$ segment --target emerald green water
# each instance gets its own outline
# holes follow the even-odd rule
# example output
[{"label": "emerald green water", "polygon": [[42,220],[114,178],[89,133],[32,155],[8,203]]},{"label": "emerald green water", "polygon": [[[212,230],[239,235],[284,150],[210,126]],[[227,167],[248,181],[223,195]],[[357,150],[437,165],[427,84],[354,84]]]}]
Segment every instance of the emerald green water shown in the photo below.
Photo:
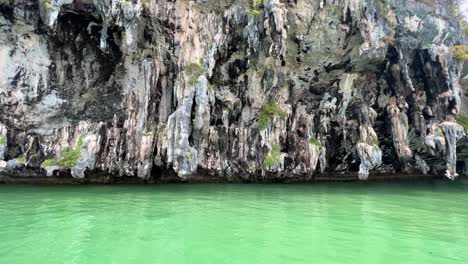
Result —
[{"label": "emerald green water", "polygon": [[82,264],[135,263],[139,264],[152,263],[236,263],[240,264],[315,263],[468,263],[468,182],[439,182],[430,184],[360,184],[278,185],[183,185],[133,186],[0,186],[0,263],[11,264],[33,263],[38,264],[73,263]]}]

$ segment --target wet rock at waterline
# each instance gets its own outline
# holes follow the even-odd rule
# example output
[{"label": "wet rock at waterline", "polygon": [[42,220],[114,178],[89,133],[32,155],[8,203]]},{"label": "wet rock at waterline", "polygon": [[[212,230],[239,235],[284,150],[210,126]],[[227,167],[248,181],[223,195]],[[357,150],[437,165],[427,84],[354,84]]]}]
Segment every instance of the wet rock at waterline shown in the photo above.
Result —
[{"label": "wet rock at waterline", "polygon": [[147,180],[172,172],[180,178],[207,177],[230,180],[238,178],[251,181],[272,180],[311,180],[317,177],[355,175],[364,180],[373,174],[428,175],[445,175],[452,180],[466,170],[468,158],[463,127],[457,121],[463,110],[462,64],[451,55],[451,48],[466,42],[460,23],[451,14],[451,1],[336,0],[332,1],[302,0],[298,1],[276,0],[253,1],[243,0],[146,0],[0,0],[0,171],[2,175],[68,176],[80,179],[104,174],[108,177],[134,177]]}]

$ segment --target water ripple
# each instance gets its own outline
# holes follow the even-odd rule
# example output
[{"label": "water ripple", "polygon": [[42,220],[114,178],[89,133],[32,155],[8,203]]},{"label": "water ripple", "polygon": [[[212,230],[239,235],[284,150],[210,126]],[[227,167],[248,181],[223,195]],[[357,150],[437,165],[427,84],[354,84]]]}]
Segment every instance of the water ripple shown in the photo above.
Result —
[{"label": "water ripple", "polygon": [[468,196],[468,184],[443,182],[432,184],[406,185],[397,184],[263,185],[174,185],[152,186],[0,186],[0,263],[145,263],[274,263],[461,263],[468,258],[468,207],[466,203]]}]

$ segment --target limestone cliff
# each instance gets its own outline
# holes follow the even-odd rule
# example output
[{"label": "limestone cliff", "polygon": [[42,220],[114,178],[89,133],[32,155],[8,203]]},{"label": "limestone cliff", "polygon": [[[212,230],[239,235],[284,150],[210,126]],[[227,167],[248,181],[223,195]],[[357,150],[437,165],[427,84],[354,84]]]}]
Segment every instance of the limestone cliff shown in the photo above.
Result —
[{"label": "limestone cliff", "polygon": [[58,176],[90,179],[98,177],[104,181],[125,177],[146,180],[157,180],[163,178],[262,181],[312,180],[318,177],[341,177],[355,175],[364,180],[370,175],[445,175],[453,180],[464,168],[464,161],[457,158],[457,143],[464,138],[464,129],[456,122],[462,110],[463,89],[459,83],[463,64],[452,57],[451,48],[465,42],[463,30],[451,13],[452,0],[96,0],[0,0],[0,174],[6,177]]}]

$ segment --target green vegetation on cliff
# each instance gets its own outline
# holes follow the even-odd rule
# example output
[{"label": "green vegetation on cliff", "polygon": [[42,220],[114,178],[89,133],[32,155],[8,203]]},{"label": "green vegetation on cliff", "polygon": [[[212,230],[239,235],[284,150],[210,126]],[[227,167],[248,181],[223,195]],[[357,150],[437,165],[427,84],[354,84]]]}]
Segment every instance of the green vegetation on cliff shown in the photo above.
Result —
[{"label": "green vegetation on cliff", "polygon": [[461,114],[460,113],[458,120],[457,118],[457,123],[461,125],[462,126],[463,126],[465,132],[468,132],[468,116]]},{"label": "green vegetation on cliff", "polygon": [[50,0],[41,0],[41,1],[45,7],[46,9],[55,10],[56,10],[56,7],[51,4]]},{"label": "green vegetation on cliff", "polygon": [[468,46],[462,45],[455,45],[457,46],[453,46],[451,50],[452,55],[455,60],[463,62],[468,60]]},{"label": "green vegetation on cliff", "polygon": [[459,61],[468,61],[468,46],[464,45],[455,45],[457,46],[453,46],[451,50],[452,55],[454,58],[455,59]]},{"label": "green vegetation on cliff", "polygon": [[15,159],[20,163],[24,163],[25,161],[25,159],[23,155],[20,156]]},{"label": "green vegetation on cliff", "polygon": [[247,10],[251,16],[256,16],[261,14],[260,6],[263,2],[263,0],[249,0],[250,2],[248,8],[247,6]]},{"label": "green vegetation on cliff", "polygon": [[267,128],[272,117],[276,116],[285,117],[287,116],[287,113],[280,108],[276,101],[271,101],[261,107],[259,118],[258,121],[257,126],[259,130],[264,130]]},{"label": "green vegetation on cliff", "polygon": [[189,85],[192,86],[196,85],[198,83],[198,79],[201,75],[205,74],[205,70],[204,69],[200,64],[195,63],[191,63],[186,66],[185,67],[185,73],[186,75],[189,79]]},{"label": "green vegetation on cliff", "polygon": [[315,138],[310,138],[309,140],[309,144],[314,145],[320,148],[324,147],[323,146],[319,140]]},{"label": "green vegetation on cliff", "polygon": [[278,144],[274,144],[276,145],[273,145],[270,153],[266,156],[265,155],[264,161],[263,163],[266,168],[271,168],[275,166],[279,163],[281,162],[280,155],[281,157],[280,147]]},{"label": "green vegetation on cliff", "polygon": [[449,0],[448,2],[449,6],[449,10],[450,14],[451,15],[459,22],[462,29],[467,36],[468,34],[468,22],[466,22],[462,11],[461,12],[460,8],[462,5],[462,1],[467,1],[465,0]]},{"label": "green vegetation on cliff", "polygon": [[83,144],[84,137],[86,136],[85,134],[81,134],[78,138],[75,148],[71,147],[65,147],[61,152],[60,157],[56,158],[50,159],[45,160],[41,165],[43,167],[53,166],[57,166],[67,168],[71,168],[77,165],[78,159],[80,158],[81,154],[80,155],[80,150]]},{"label": "green vegetation on cliff", "polygon": [[435,136],[445,138],[445,136],[443,132],[440,128],[437,128],[435,131]]}]

